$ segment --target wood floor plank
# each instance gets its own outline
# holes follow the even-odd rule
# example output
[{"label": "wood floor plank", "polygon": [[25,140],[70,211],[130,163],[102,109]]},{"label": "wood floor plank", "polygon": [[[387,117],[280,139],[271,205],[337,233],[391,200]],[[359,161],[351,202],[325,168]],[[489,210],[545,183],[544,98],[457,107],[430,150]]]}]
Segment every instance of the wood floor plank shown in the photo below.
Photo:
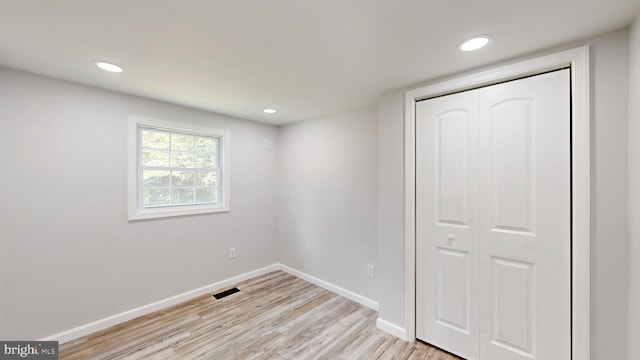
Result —
[{"label": "wood floor plank", "polygon": [[453,360],[459,358],[420,342],[411,343],[403,341],[376,328],[375,323],[377,312],[282,271],[277,271],[235,284],[239,292],[217,300],[210,295],[203,296],[95,333],[60,346],[60,359],[70,360],[135,359],[171,360],[227,359],[231,360],[246,359],[366,359],[399,360],[414,359]]}]

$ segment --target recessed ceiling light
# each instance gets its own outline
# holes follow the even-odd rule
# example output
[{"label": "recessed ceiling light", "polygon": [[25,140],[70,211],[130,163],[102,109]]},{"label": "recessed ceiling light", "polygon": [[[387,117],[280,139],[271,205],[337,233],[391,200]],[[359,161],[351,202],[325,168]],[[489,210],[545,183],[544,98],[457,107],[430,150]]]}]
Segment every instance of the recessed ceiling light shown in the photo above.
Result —
[{"label": "recessed ceiling light", "polygon": [[95,65],[100,68],[107,71],[114,72],[118,73],[123,71],[123,68],[117,65],[111,63],[99,61],[94,61]]},{"label": "recessed ceiling light", "polygon": [[263,113],[269,114],[273,114],[277,113],[277,110],[272,108],[267,108],[263,110],[265,112]]},{"label": "recessed ceiling light", "polygon": [[462,51],[467,52],[477,50],[485,46],[489,43],[490,36],[486,35],[481,35],[469,39],[462,42],[458,47]]}]

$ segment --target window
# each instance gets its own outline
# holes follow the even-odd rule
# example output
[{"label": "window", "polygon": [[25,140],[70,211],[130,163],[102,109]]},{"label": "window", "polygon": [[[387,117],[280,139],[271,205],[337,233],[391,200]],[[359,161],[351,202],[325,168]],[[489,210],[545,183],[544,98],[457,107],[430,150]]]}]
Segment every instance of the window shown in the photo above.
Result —
[{"label": "window", "polygon": [[129,220],[186,215],[225,211],[229,211],[229,148],[230,136],[228,131],[198,127],[185,124],[168,122],[134,116],[130,116],[129,193]]}]

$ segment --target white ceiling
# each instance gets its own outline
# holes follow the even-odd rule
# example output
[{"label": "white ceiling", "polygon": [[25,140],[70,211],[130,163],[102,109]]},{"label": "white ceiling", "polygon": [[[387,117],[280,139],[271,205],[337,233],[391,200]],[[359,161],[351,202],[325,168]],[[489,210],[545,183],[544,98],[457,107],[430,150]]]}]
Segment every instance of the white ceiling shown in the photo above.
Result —
[{"label": "white ceiling", "polygon": [[[238,0],[0,0],[0,65],[82,83],[274,124],[284,124],[374,104],[381,93],[407,85],[625,27],[640,13],[640,0]],[[462,40],[476,34],[491,34],[495,38],[489,46],[475,53],[461,53],[455,46]],[[98,70],[91,61],[99,59],[122,65],[126,72],[114,74]],[[280,109],[277,115],[262,114],[265,106]]]}]

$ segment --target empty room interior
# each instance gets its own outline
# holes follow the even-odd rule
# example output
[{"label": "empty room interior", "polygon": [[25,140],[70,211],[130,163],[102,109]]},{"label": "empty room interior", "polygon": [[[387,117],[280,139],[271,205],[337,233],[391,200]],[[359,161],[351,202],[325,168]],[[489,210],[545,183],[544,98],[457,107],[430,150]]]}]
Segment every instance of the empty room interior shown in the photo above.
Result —
[{"label": "empty room interior", "polygon": [[173,1],[169,0],[95,1],[0,0],[0,184],[3,191],[0,207],[0,358],[14,358],[23,341],[39,348],[54,341],[59,359],[295,359],[640,360],[640,0],[446,1]]}]

